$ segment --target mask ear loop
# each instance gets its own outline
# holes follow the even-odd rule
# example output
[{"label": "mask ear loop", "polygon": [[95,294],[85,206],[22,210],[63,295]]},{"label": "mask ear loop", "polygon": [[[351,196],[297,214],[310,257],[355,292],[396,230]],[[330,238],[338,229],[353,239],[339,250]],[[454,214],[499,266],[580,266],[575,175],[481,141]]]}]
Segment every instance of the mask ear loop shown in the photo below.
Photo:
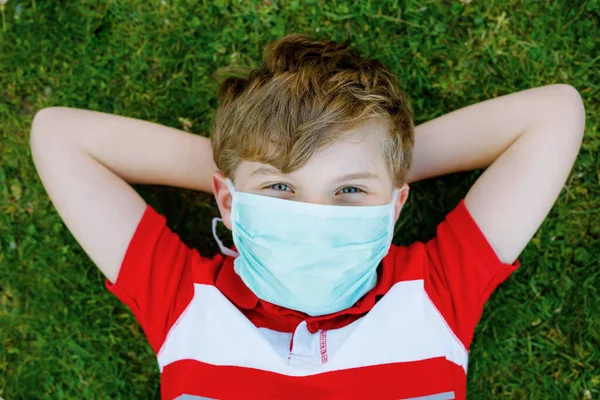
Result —
[{"label": "mask ear loop", "polygon": [[212,219],[212,228],[213,236],[215,239],[222,253],[227,256],[234,257],[234,258],[239,256],[239,254],[231,249],[228,248],[224,246],[223,242],[221,241],[217,235],[216,230],[217,225],[218,221],[223,222],[222,218],[216,217]]},{"label": "mask ear loop", "polygon": [[390,235],[389,242],[391,243],[393,239],[394,234],[394,230],[396,221],[394,220],[395,214],[395,206],[398,196],[398,189],[394,187],[392,195],[392,199],[390,203],[390,230],[389,237]]},{"label": "mask ear loop", "polygon": [[233,198],[236,192],[236,190],[234,186],[232,181],[228,178],[226,180],[226,184],[230,193],[232,197],[232,204],[233,202]]},{"label": "mask ear loop", "polygon": [[[223,223],[222,218],[216,217],[212,219],[212,232],[215,239],[222,253],[227,256],[234,257],[234,258],[239,256],[240,254],[224,246],[223,242],[218,238],[216,231],[217,224],[219,221]],[[227,177],[226,183],[232,197],[232,206],[231,219],[233,224],[233,209],[235,189],[231,180]]]},{"label": "mask ear loop", "polygon": [[392,197],[391,204],[393,205],[395,204],[398,197],[398,192],[399,192],[397,188],[394,188],[392,193]]}]

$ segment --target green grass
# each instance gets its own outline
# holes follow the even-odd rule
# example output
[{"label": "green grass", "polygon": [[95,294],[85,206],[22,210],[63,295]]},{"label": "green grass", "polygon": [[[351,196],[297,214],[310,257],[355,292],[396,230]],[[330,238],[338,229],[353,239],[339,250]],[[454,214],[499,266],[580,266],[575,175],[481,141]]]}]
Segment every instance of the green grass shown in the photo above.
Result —
[{"label": "green grass", "polygon": [[[600,399],[600,137],[598,132],[600,85],[600,1],[474,1],[466,5],[458,1],[332,1],[112,1],[8,1],[4,9],[5,22],[0,30],[0,395],[7,400],[45,398],[159,398],[159,375],[155,357],[131,313],[104,288],[102,276],[73,239],[54,210],[34,170],[27,143],[33,114],[43,107],[63,105],[120,114],[182,128],[180,117],[193,121],[193,131],[207,136],[216,106],[216,83],[210,76],[218,67],[234,64],[258,65],[262,48],[269,42],[291,32],[310,33],[320,39],[343,40],[350,30],[352,45],[365,55],[380,59],[396,73],[414,102],[417,125],[460,107],[497,96],[552,83],[569,83],[579,90],[586,106],[586,138],[572,173],[550,215],[520,257],[521,267],[491,296],[476,332],[470,356],[468,392],[471,399]],[[397,245],[432,238],[436,224],[455,206],[481,171],[414,183],[404,221],[395,238]],[[168,217],[169,223],[186,241],[207,255],[218,251],[210,234],[210,220],[218,211],[210,195],[169,188],[139,187],[145,198]]]}]

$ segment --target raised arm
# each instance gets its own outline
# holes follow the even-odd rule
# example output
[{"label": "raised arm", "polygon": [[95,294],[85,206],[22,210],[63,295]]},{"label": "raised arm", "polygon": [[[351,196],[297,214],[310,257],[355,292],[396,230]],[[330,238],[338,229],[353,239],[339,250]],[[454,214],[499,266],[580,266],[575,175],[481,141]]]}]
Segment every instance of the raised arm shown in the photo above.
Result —
[{"label": "raised arm", "polygon": [[465,205],[501,260],[506,263],[513,263],[535,233],[550,210],[565,183],[582,143],[585,121],[585,111],[581,97],[574,87],[564,84],[554,84],[509,94],[465,107],[429,121],[415,128],[414,164],[409,174],[409,182],[454,172],[488,167],[471,188],[465,198]]},{"label": "raised arm", "polygon": [[[529,241],[551,208],[567,178],[581,144],[585,121],[584,108],[578,92],[571,85],[557,84],[522,91],[468,106],[422,124],[415,128],[414,164],[409,173],[409,183],[449,173],[489,167],[471,188],[465,200],[468,209],[502,261],[512,263]],[[103,113],[63,107],[43,109],[34,118],[31,134],[32,155],[41,180],[64,222],[87,253],[110,281],[115,282],[128,244],[145,208],[145,203],[128,183],[167,185],[212,192],[211,176],[215,168],[209,139],[150,122]]]},{"label": "raised arm", "polygon": [[129,183],[168,185],[211,192],[211,175],[215,168],[209,139],[150,122],[87,110],[59,107],[40,110],[33,120],[30,141],[33,159],[42,182],[59,214],[78,242],[107,278],[114,284],[129,243],[146,207],[144,201]]}]

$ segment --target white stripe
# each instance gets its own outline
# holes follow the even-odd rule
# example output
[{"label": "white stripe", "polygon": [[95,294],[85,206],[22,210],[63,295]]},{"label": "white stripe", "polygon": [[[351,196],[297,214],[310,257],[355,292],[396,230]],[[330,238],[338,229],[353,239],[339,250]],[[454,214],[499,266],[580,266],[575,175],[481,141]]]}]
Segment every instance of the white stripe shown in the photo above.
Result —
[{"label": "white stripe", "polygon": [[[291,334],[256,327],[213,286],[196,284],[193,300],[169,334],[157,358],[161,370],[168,364],[184,359],[192,359],[215,365],[241,366],[279,373],[290,376],[306,376],[330,371],[388,363],[416,361],[442,356],[467,370],[468,353],[446,323],[425,292],[422,279],[396,283],[367,315],[342,328],[327,331],[327,363],[296,363],[288,361]],[[304,323],[300,325],[294,335],[294,354],[303,359],[309,359],[320,354],[319,332],[310,335]]]},{"label": "white stripe", "polygon": [[404,400],[445,400],[454,399],[455,395],[453,391],[449,391],[451,392],[446,392],[437,394],[415,397],[403,399]]}]

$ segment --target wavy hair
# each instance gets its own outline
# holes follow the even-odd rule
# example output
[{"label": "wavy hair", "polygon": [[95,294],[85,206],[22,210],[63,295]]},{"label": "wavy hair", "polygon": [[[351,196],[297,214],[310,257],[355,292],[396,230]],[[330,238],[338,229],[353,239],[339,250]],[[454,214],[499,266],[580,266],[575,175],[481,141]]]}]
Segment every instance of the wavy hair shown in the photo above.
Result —
[{"label": "wavy hair", "polygon": [[358,128],[374,118],[387,124],[388,134],[382,150],[395,187],[405,184],[411,163],[414,140],[414,119],[410,100],[401,88],[396,78],[379,60],[363,59],[354,51],[348,48],[349,38],[340,44],[330,40],[316,41],[303,34],[289,34],[267,45],[263,53],[262,64],[258,69],[224,67],[214,74],[219,83],[218,96],[219,106],[215,114],[212,142],[214,160],[218,168],[232,180],[241,160],[260,162],[271,165],[285,174],[293,172],[303,166],[315,151],[333,143],[349,130]]}]

